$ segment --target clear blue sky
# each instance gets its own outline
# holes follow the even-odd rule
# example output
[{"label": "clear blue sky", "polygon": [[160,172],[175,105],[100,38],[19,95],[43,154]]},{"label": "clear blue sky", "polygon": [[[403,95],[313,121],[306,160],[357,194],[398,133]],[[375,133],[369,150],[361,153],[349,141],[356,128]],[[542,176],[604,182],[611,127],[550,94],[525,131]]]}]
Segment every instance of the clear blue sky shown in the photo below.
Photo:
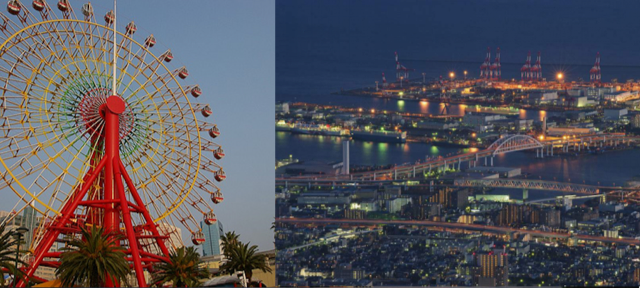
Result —
[{"label": "clear blue sky", "polygon": [[[275,141],[273,121],[275,97],[275,5],[273,0],[246,0],[224,1],[220,0],[178,1],[155,0],[151,1],[118,1],[118,25],[120,30],[131,20],[135,21],[140,37],[153,33],[158,43],[153,52],[171,48],[175,60],[186,66],[190,74],[187,83],[199,83],[203,93],[197,101],[210,104],[213,111],[212,120],[221,129],[221,136],[215,140],[223,147],[227,156],[220,162],[227,174],[227,179],[219,185],[226,199],[214,208],[226,231],[234,230],[241,235],[240,239],[258,245],[261,251],[273,249],[273,234],[270,228],[274,218],[274,161]],[[92,1],[97,16],[105,12],[113,1]],[[74,5],[78,12],[81,5]],[[184,237],[190,236],[183,232]]]},{"label": "clear blue sky", "polygon": [[[227,174],[226,180],[219,185],[225,197],[224,202],[214,206],[214,211],[222,222],[226,231],[237,231],[242,241],[258,245],[261,251],[274,249],[273,232],[270,228],[274,218],[274,157],[275,149],[274,118],[275,88],[275,5],[273,0],[238,0],[234,1],[210,0],[175,1],[155,0],[151,1],[118,1],[117,22],[119,31],[123,32],[126,24],[134,20],[138,29],[134,38],[140,42],[153,33],[158,44],[150,50],[157,56],[170,48],[173,54],[172,67],[186,66],[190,76],[180,84],[184,85],[199,84],[203,93],[198,99],[198,103],[209,103],[214,113],[206,120],[218,125],[221,135],[214,141],[222,146],[226,154],[225,158],[218,162]],[[97,20],[102,24],[105,13],[113,8],[113,0],[105,1],[92,1]],[[9,189],[3,189],[0,210],[10,211],[18,199]],[[77,17],[82,17],[81,7],[87,0],[71,1]],[[190,246],[190,234],[183,228],[183,241]],[[52,7],[57,1],[47,0]],[[200,213],[196,213],[196,219],[201,220]],[[18,209],[24,204],[20,202]],[[205,139],[211,139],[205,134]]]}]

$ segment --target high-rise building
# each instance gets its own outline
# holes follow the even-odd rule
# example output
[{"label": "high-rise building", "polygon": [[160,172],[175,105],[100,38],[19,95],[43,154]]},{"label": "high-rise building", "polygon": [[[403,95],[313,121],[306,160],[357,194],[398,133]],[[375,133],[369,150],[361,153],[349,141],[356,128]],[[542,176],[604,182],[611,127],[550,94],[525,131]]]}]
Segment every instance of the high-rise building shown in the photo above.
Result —
[{"label": "high-rise building", "polygon": [[25,238],[26,247],[30,247],[33,240],[33,236],[36,229],[37,221],[37,213],[35,209],[31,206],[27,205],[23,211],[22,218],[22,226],[27,228],[28,232],[25,234]]},{"label": "high-rise building", "polygon": [[631,119],[631,124],[633,128],[640,128],[640,114],[635,114]]},{"label": "high-rise building", "polygon": [[478,266],[481,268],[477,270],[478,275],[477,276],[479,286],[507,286],[508,282],[508,255],[505,253],[493,253],[492,252],[485,254],[480,254],[478,258]]},{"label": "high-rise building", "polygon": [[460,208],[464,209],[468,203],[469,190],[465,188],[465,189],[454,190],[454,189],[448,187],[441,189],[434,194],[429,197],[429,202],[437,203],[441,204],[446,208]]},{"label": "high-rise building", "polygon": [[633,282],[638,283],[640,282],[640,268],[635,268],[633,271]]},{"label": "high-rise building", "polygon": [[498,218],[496,222],[500,226],[514,226],[519,224],[523,222],[523,210],[521,205],[507,204],[499,211]]},{"label": "high-rise building", "polygon": [[559,227],[561,224],[561,211],[555,208],[556,207],[551,207],[546,209],[542,210],[541,217],[541,223],[548,226],[555,227]]},{"label": "high-rise building", "polygon": [[367,214],[367,211],[354,209],[345,209],[344,212],[344,218],[347,219],[365,219]]},{"label": "high-rise building", "polygon": [[208,225],[202,221],[200,223],[202,231],[205,237],[205,241],[202,245],[203,256],[221,255],[223,251],[221,249],[221,242],[220,238],[224,233],[223,227],[222,223],[218,220],[213,225]]},{"label": "high-rise building", "polygon": [[19,227],[22,223],[22,215],[16,215],[16,211],[9,212],[7,211],[0,211],[0,223],[2,223],[6,221],[5,225],[5,231],[10,231],[15,229]]}]

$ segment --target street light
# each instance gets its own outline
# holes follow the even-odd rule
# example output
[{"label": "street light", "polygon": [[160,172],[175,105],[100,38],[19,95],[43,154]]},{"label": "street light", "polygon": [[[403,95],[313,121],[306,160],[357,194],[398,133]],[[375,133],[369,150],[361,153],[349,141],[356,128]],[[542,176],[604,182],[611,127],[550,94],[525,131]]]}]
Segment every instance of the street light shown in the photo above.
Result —
[{"label": "street light", "polygon": [[[27,233],[30,230],[27,228],[22,226],[18,228],[17,228],[13,234],[12,234],[17,240],[17,245],[15,263],[15,268],[17,271],[18,267],[18,260],[19,256],[20,246],[22,239],[23,234]],[[14,285],[12,286],[16,287],[17,283],[17,275],[14,275]]]},{"label": "street light", "polygon": [[454,76],[455,78],[455,73],[454,72],[450,72],[449,76],[453,81]]},{"label": "street light", "polygon": [[466,70],[463,72],[464,76],[464,80],[466,80],[467,74],[468,73]]}]

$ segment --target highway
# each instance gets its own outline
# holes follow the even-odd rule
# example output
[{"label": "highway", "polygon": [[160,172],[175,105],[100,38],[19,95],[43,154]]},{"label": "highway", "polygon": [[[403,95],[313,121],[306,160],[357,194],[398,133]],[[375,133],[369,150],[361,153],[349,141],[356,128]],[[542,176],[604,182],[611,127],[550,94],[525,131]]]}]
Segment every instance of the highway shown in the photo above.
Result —
[{"label": "highway", "polygon": [[360,219],[336,219],[314,218],[277,218],[275,222],[294,224],[336,224],[359,225],[406,225],[427,226],[452,228],[475,231],[489,231],[505,233],[515,232],[531,234],[533,236],[538,236],[554,238],[567,238],[573,236],[580,240],[605,242],[622,244],[639,245],[640,240],[624,238],[612,238],[600,236],[573,234],[533,230],[528,230],[515,228],[472,224],[456,223],[421,220],[382,220]]}]

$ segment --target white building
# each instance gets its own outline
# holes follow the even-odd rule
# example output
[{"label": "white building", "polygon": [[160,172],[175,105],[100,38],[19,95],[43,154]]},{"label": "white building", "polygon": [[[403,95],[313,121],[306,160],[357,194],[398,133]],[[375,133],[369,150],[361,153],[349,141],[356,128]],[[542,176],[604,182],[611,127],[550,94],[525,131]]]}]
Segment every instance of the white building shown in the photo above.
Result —
[{"label": "white building", "polygon": [[288,114],[289,112],[289,103],[287,102],[283,102],[285,103],[277,103],[276,106],[276,114]]},{"label": "white building", "polygon": [[507,119],[505,116],[501,115],[490,114],[478,113],[473,113],[469,112],[471,113],[466,113],[463,118],[463,122],[465,125],[478,126],[486,125],[490,123],[490,122]]},{"label": "white building", "polygon": [[402,207],[412,202],[410,198],[394,198],[396,199],[388,200],[387,203],[387,209],[389,213],[395,213],[401,211]]},{"label": "white building", "polygon": [[626,108],[620,108],[616,109],[604,109],[604,118],[607,120],[618,120],[623,116],[627,115],[628,113],[628,109]]},{"label": "white building", "polygon": [[618,92],[606,93],[603,98],[606,100],[617,102],[623,102],[630,98],[634,96],[638,92],[624,91],[620,91]]},{"label": "white building", "polygon": [[[171,250],[179,248],[184,246],[183,242],[181,229],[175,226],[171,225],[167,223],[162,222],[158,224],[158,232],[162,235],[168,235],[169,237],[167,244],[167,249]],[[157,250],[156,245],[151,245],[150,247],[151,253],[155,253],[160,254],[160,251]]]},{"label": "white building", "polygon": [[541,104],[552,103],[558,99],[558,95],[557,91],[533,91],[529,93],[529,103],[534,104]]}]

